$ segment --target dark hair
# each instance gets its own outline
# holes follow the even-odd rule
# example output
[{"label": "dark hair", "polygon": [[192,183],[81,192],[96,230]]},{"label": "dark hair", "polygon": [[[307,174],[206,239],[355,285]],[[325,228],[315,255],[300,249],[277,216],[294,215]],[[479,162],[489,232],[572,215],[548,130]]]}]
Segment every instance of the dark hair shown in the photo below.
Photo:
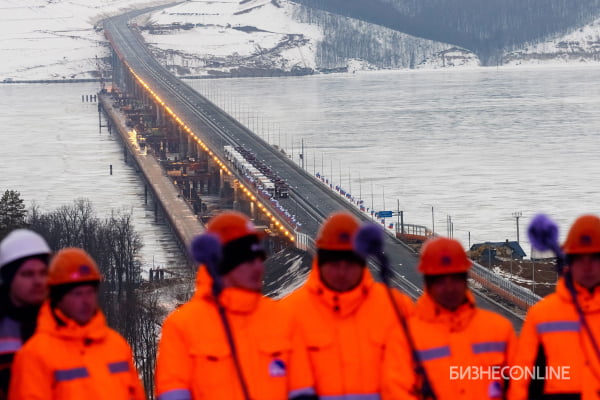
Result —
[{"label": "dark hair", "polygon": [[86,285],[92,285],[98,289],[100,282],[96,280],[91,281],[85,281],[69,283],[57,285],[51,285],[49,288],[49,294],[50,304],[52,308],[55,308],[58,303],[68,292],[75,288],[79,286]]},{"label": "dark hair", "polygon": [[9,288],[18,270],[25,261],[29,259],[37,259],[41,260],[44,264],[48,265],[49,255],[45,254],[41,254],[37,255],[31,255],[17,259],[1,267],[0,270],[1,285]]},{"label": "dark hair", "polygon": [[366,260],[353,251],[349,250],[333,250],[317,249],[317,265],[320,267],[326,263],[332,262],[345,261],[359,264],[362,266],[366,266]]}]

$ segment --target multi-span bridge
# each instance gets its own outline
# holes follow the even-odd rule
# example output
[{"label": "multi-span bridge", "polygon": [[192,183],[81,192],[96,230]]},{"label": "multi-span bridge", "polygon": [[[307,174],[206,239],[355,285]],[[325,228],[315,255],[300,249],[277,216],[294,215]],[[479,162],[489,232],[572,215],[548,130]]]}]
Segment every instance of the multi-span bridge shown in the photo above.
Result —
[{"label": "multi-span bridge", "polygon": [[[168,127],[171,133],[162,137],[160,148],[169,148],[169,137],[176,139],[179,157],[202,162],[204,175],[186,175],[185,188],[190,188],[216,181],[220,187],[227,186],[234,192],[235,204],[247,204],[240,209],[264,220],[273,234],[304,250],[309,248],[321,222],[331,213],[340,210],[349,210],[362,219],[371,219],[355,206],[296,164],[283,152],[269,144],[172,74],[154,59],[135,26],[130,26],[129,21],[137,15],[152,9],[132,12],[108,19],[104,23],[105,33],[112,47],[113,85],[121,88],[145,107],[154,125]],[[158,198],[175,234],[184,245],[202,229],[200,222],[189,209],[181,208],[181,198],[165,184],[163,174],[141,164],[150,162],[143,156],[134,154],[153,195]],[[506,315],[518,327],[523,316],[507,304],[514,301],[523,307],[536,300],[511,284],[475,268],[473,278],[485,288],[477,293],[480,305]],[[286,184],[290,195],[274,198],[265,195],[259,187],[250,183],[245,175],[228,160],[226,149],[242,148],[255,155]],[[420,293],[421,279],[416,270],[417,257],[413,250],[394,237],[386,235],[386,252],[395,271],[394,282],[415,299]],[[494,291],[496,300],[500,294],[505,300],[498,302],[488,295]],[[110,102],[104,98],[104,107],[110,111]],[[293,219],[285,217],[293,214]]]}]

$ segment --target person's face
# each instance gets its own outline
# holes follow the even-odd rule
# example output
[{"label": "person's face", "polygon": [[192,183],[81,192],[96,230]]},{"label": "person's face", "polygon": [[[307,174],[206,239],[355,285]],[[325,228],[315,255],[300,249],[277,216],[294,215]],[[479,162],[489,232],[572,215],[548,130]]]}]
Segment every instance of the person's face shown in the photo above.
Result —
[{"label": "person's face", "polygon": [[57,308],[63,312],[68,317],[76,322],[80,325],[85,325],[90,321],[96,312],[98,307],[98,290],[95,284],[84,284],[75,287],[65,294],[57,304]]},{"label": "person's face", "polygon": [[573,256],[573,259],[569,266],[574,281],[581,286],[587,289],[592,289],[600,284],[600,254],[582,254]]},{"label": "person's face", "polygon": [[45,299],[47,295],[48,289],[47,285],[48,267],[42,260],[35,258],[31,258],[25,260],[18,269],[10,285],[9,294],[11,300],[14,305],[18,307],[29,306],[36,306],[41,304]]},{"label": "person's face", "polygon": [[361,264],[353,261],[343,260],[327,262],[319,266],[320,272],[320,277],[325,286],[334,291],[341,292],[349,291],[358,286],[362,279],[365,267]]},{"label": "person's face", "polygon": [[234,287],[248,290],[258,292],[262,290],[265,271],[264,260],[262,256],[258,256],[250,261],[244,262],[223,276],[223,283],[225,287]]},{"label": "person's face", "polygon": [[429,294],[436,303],[442,307],[449,310],[454,311],[461,305],[467,301],[466,293],[467,289],[467,283],[464,274],[447,274],[436,276],[433,280],[427,284],[427,290]]}]

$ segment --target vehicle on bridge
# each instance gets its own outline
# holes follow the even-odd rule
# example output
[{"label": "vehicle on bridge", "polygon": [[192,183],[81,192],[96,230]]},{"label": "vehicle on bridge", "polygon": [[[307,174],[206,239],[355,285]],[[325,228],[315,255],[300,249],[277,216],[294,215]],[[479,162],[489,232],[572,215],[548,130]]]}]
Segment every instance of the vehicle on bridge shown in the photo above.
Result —
[{"label": "vehicle on bridge", "polygon": [[266,192],[269,197],[276,198],[285,198],[289,197],[289,188],[288,184],[267,166],[262,161],[258,160],[254,154],[240,146],[236,147],[226,145],[224,148],[225,157],[237,171],[244,175],[246,179],[256,187]]}]

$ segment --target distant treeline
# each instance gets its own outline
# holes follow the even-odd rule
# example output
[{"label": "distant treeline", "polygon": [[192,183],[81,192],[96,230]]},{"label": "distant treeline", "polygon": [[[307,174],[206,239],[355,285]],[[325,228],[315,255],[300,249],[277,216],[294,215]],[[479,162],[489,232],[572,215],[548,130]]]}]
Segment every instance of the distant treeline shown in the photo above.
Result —
[{"label": "distant treeline", "polygon": [[484,65],[494,65],[504,52],[516,50],[525,46],[569,31],[589,23],[600,16],[600,0],[410,0],[293,0],[297,3],[380,25],[419,37],[453,44],[470,50],[477,54]]}]

